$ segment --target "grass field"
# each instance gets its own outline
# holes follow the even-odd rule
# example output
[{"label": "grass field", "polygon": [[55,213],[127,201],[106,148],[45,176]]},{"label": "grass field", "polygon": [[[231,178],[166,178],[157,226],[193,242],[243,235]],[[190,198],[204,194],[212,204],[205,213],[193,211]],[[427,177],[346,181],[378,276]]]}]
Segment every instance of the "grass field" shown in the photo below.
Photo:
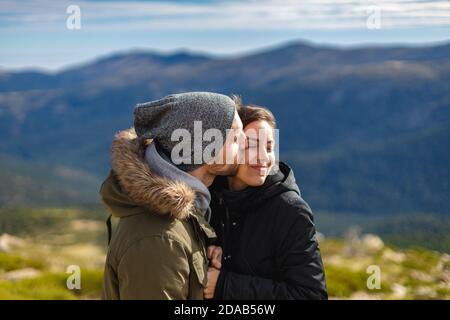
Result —
[{"label": "grass field", "polygon": [[[100,209],[53,209],[2,209],[0,215],[0,299],[100,299],[104,260],[107,248],[106,243],[105,212]],[[360,233],[357,229],[352,229],[342,238],[320,237],[320,244],[326,271],[327,283],[330,298],[349,299],[450,299],[450,256],[444,253],[419,247],[401,248],[386,243],[378,236]],[[80,289],[68,289],[67,282],[72,273],[67,273],[67,268],[74,265],[80,268]],[[371,275],[370,266],[379,267],[381,288],[369,289],[367,283]]]}]

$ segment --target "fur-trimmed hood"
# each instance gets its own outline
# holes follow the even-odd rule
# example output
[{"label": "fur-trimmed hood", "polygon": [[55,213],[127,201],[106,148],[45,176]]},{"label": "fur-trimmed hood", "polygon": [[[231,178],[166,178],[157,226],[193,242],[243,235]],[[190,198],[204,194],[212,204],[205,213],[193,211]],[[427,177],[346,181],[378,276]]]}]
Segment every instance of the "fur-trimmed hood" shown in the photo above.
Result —
[{"label": "fur-trimmed hood", "polygon": [[179,219],[187,218],[195,209],[195,191],[189,186],[182,182],[170,180],[156,175],[151,170],[144,158],[145,148],[143,141],[137,137],[134,127],[117,133],[113,141],[111,150],[112,168],[110,175],[103,184],[100,192],[104,203],[110,210],[114,216],[123,217],[129,215],[135,214],[137,207],[143,207],[154,213],[163,215],[166,214]]}]

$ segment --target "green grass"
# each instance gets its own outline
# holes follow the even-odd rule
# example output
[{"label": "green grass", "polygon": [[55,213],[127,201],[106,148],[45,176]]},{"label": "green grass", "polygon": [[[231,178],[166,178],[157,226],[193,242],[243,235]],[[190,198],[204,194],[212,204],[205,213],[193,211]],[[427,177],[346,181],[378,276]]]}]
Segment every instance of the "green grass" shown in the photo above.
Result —
[{"label": "green grass", "polygon": [[370,294],[391,293],[390,284],[382,280],[380,289],[368,289],[367,284],[367,280],[370,275],[363,270],[353,270],[347,267],[341,267],[330,264],[329,265],[325,264],[325,270],[327,283],[327,287],[329,296],[343,298],[347,298],[356,292],[363,292]]},{"label": "green grass", "polygon": [[19,255],[13,254],[8,254],[0,251],[0,270],[6,272],[18,269],[27,268],[32,268],[40,270],[44,269],[45,263],[41,261],[35,259],[25,258]]},{"label": "green grass", "polygon": [[[106,213],[100,209],[73,209],[69,208],[19,209],[10,210],[3,208],[0,212],[0,234],[7,232],[23,238],[26,246],[15,248],[11,253],[0,252],[0,299],[99,299],[101,294],[103,271],[102,260],[106,250],[106,230],[101,227]],[[352,245],[358,253],[349,253],[348,249],[351,243],[341,238],[326,237],[319,242],[324,263],[329,296],[333,298],[354,298],[356,293],[365,295],[372,298],[389,299],[395,298],[395,287],[404,286],[407,292],[400,298],[405,299],[450,299],[450,285],[446,281],[450,267],[449,258],[441,253],[421,247],[414,247],[414,242],[408,244],[406,249],[399,246],[391,245],[388,240],[381,249],[374,250],[361,244]],[[68,275],[65,268],[73,263],[81,266],[81,290],[69,290],[66,286]],[[369,275],[366,270],[369,265],[378,265],[381,271],[381,289],[369,290],[366,285]],[[40,273],[33,278],[14,280],[6,280],[5,273],[25,268],[37,269]],[[395,218],[395,224],[385,228],[403,234],[407,233],[410,227],[418,228],[421,224],[414,220],[401,227],[403,218]],[[447,225],[441,220],[428,217],[423,220],[428,222],[427,232],[437,231],[440,237]],[[72,221],[85,219],[97,221],[97,228],[74,228]],[[371,220],[377,228],[389,220]],[[346,223],[335,216],[336,228]],[[443,224],[438,227],[439,220]],[[400,257],[400,261],[394,261]]]},{"label": "green grass", "polygon": [[325,266],[326,277],[327,281],[327,287],[329,296],[340,297],[350,297],[353,292],[360,291],[365,291],[366,287],[365,286],[367,275],[362,272],[354,272],[348,268],[331,266]]},{"label": "green grass", "polygon": [[61,300],[99,298],[101,293],[102,271],[98,270],[81,270],[81,290],[69,290],[66,285],[67,278],[70,274],[62,273],[55,273],[47,272],[37,277],[29,279],[24,279],[16,281],[0,281],[0,299],[17,299],[26,300],[30,299],[37,300]]}]

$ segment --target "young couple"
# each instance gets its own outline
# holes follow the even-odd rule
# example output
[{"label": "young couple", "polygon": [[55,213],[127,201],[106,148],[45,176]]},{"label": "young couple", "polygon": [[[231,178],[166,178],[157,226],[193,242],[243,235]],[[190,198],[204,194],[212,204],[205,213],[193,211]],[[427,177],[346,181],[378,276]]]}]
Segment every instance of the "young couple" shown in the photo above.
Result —
[{"label": "young couple", "polygon": [[[283,163],[276,164],[274,149],[275,118],[267,109],[254,106],[241,106],[239,100],[219,94],[206,92],[190,92],[171,95],[159,100],[136,105],[134,112],[134,128],[119,132],[113,141],[111,150],[112,168],[100,191],[103,203],[113,216],[120,218],[112,236],[106,261],[103,288],[103,299],[327,299],[324,271],[310,207],[302,198],[291,169]],[[224,136],[217,152],[212,152],[212,158],[192,161],[210,150],[211,140],[205,139],[184,154],[182,160],[173,158],[179,152],[179,129],[191,136],[197,135],[195,122],[201,121],[202,130],[214,129]],[[258,139],[254,132],[262,132],[265,139]]]}]

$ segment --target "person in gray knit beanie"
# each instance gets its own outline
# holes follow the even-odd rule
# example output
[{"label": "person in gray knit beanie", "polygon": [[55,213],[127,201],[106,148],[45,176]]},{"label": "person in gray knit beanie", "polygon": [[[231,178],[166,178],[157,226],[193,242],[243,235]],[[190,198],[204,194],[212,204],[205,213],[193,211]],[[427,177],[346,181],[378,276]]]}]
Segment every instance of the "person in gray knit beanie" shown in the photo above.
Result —
[{"label": "person in gray knit beanie", "polygon": [[[112,144],[111,155],[111,170],[100,191],[103,203],[113,216],[121,218],[113,234],[109,218],[108,232],[111,237],[105,265],[102,299],[175,299],[179,300],[204,298],[207,285],[213,279],[217,280],[221,266],[222,249],[214,245],[217,235],[209,223],[213,214],[210,207],[211,195],[208,188],[219,175],[227,176],[237,174],[238,160],[245,138],[242,122],[236,109],[238,103],[224,95],[206,92],[191,92],[171,95],[159,100],[137,104],[134,110],[134,127],[117,133]],[[172,160],[172,154],[176,154],[180,141],[173,141],[173,132],[181,128],[194,139],[194,147],[185,152],[190,156],[210,149],[209,134],[214,132],[214,139],[221,133],[223,142],[214,144],[214,158],[190,162],[184,163]],[[195,138],[197,121],[201,121],[201,141]]]},{"label": "person in gray knit beanie", "polygon": [[[209,92],[186,92],[188,93],[173,94],[158,100],[137,104],[134,110],[134,125],[137,136],[142,138],[153,139],[156,143],[158,151],[163,155],[165,159],[170,161],[170,157],[173,149],[180,141],[172,141],[172,135],[175,129],[185,129],[192,137],[196,134],[194,126],[195,121],[201,121],[201,128],[203,132],[209,129],[216,129],[220,131],[225,142],[227,130],[231,129],[236,110],[236,104],[230,97],[221,94]],[[191,153],[188,158],[192,161],[185,163],[175,164],[178,168],[186,172],[191,171],[205,164],[204,161],[196,164],[193,160],[195,157],[193,152],[202,152],[210,142],[202,140],[202,146],[201,150],[190,149]]]}]

